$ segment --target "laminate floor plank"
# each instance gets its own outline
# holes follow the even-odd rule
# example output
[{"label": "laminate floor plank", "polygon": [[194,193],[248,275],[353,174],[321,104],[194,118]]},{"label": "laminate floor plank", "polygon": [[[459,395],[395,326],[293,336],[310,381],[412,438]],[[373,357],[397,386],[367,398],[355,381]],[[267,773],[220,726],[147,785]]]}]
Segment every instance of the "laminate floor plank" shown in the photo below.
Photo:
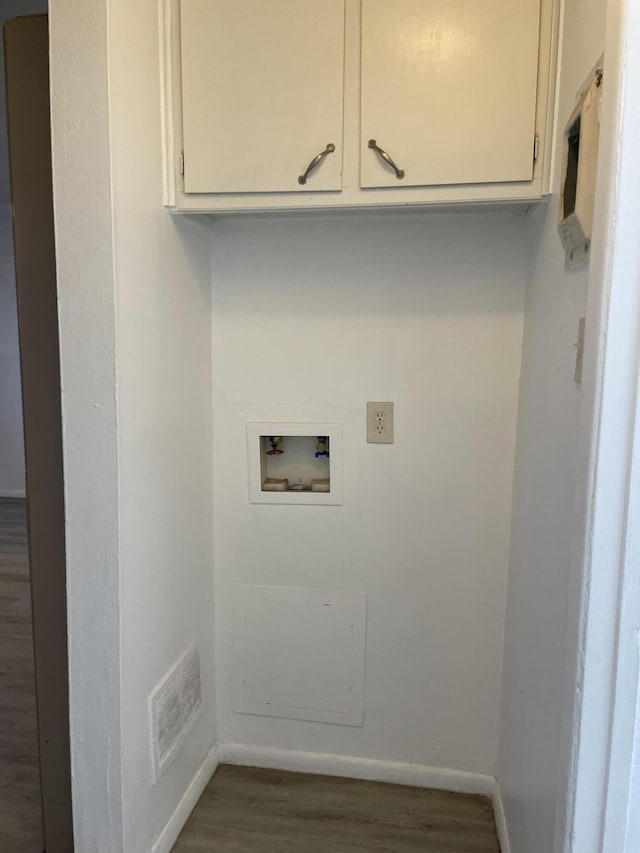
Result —
[{"label": "laminate floor plank", "polygon": [[29,573],[26,516],[26,507],[24,499],[0,498],[0,574],[22,575],[28,579]]},{"label": "laminate floor plank", "polygon": [[43,846],[41,818],[39,765],[37,739],[36,707],[25,501],[0,498],[0,851],[8,853],[41,853]]},{"label": "laminate floor plank", "polygon": [[173,849],[173,853],[278,853],[372,853],[377,850],[398,853],[500,853],[492,806],[489,798],[389,784],[271,770],[221,765],[200,799]]}]

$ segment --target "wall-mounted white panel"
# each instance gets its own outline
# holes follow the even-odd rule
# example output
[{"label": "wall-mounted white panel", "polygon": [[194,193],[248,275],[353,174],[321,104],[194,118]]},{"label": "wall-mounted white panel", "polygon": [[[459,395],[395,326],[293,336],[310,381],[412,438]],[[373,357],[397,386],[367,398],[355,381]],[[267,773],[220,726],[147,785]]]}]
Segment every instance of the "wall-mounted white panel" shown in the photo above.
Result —
[{"label": "wall-mounted white panel", "polygon": [[361,593],[237,584],[234,588],[233,623],[233,711],[244,713],[359,726],[363,724],[366,615],[366,596]]}]

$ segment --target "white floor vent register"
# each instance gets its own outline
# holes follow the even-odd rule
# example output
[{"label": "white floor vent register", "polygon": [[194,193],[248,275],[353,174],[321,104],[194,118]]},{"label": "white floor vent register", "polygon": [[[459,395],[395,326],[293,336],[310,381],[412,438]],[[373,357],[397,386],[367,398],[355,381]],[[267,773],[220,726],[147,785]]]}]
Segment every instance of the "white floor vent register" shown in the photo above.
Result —
[{"label": "white floor vent register", "polygon": [[202,707],[201,674],[198,641],[194,640],[156,686],[150,696],[149,707],[151,722],[153,775],[155,784],[176,755],[179,748],[198,717]]}]

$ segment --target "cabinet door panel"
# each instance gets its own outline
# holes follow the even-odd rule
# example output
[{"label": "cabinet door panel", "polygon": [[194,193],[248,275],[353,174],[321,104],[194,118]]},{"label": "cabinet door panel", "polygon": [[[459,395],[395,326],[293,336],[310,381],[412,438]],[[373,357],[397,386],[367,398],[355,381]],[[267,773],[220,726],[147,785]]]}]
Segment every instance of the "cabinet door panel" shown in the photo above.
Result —
[{"label": "cabinet door panel", "polygon": [[[342,180],[344,41],[344,0],[268,0],[181,0],[181,27],[184,164],[186,193],[218,193],[341,190]],[[314,157],[331,143],[336,147],[312,172],[304,186],[297,181]]]},{"label": "cabinet door panel", "polygon": [[[540,0],[363,0],[362,39],[361,160],[361,187],[490,183],[532,180],[539,36]],[[402,181],[367,143],[373,138],[406,174]]]}]

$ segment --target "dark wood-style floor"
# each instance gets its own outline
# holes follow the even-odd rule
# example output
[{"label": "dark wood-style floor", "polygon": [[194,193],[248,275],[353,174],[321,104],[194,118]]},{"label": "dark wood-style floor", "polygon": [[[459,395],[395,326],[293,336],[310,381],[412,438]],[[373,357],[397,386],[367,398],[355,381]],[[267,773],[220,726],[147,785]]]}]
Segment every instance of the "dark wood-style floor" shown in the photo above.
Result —
[{"label": "dark wood-style floor", "polygon": [[0,575],[19,576],[28,580],[29,576],[28,548],[26,522],[26,505],[24,500],[8,498],[0,498]]},{"label": "dark wood-style floor", "polygon": [[0,498],[0,850],[9,853],[41,853],[43,846],[41,818],[31,613],[25,509],[24,501]]},{"label": "dark wood-style floor", "polygon": [[491,801],[483,797],[356,780],[224,765],[219,768],[203,794],[173,849],[173,853],[277,853],[371,853],[375,851],[393,851],[397,853],[500,853]]}]

